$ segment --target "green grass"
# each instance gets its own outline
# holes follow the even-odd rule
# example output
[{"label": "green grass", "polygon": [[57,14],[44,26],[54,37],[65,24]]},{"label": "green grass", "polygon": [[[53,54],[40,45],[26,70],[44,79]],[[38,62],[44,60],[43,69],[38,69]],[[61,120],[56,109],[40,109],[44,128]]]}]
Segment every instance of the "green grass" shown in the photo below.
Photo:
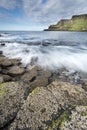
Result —
[{"label": "green grass", "polygon": [[74,20],[70,20],[69,22],[66,22],[62,25],[57,24],[49,27],[51,28],[49,29],[56,30],[62,30],[75,31],[87,31],[87,19],[78,19]]}]

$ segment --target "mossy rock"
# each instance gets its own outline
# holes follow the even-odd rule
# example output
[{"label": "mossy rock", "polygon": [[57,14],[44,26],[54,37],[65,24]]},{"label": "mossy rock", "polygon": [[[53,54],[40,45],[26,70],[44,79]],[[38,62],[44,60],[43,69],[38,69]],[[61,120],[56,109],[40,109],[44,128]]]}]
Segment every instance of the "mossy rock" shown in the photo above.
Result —
[{"label": "mossy rock", "polygon": [[69,120],[69,115],[65,110],[56,120],[52,121],[52,122],[49,127],[48,130],[52,130],[56,127],[58,127],[59,130],[61,130],[62,125],[65,121]]},{"label": "mossy rock", "polygon": [[5,87],[7,83],[4,83],[0,84],[0,104],[2,102],[3,98],[3,94],[5,93],[9,93],[10,91],[10,89]]},{"label": "mossy rock", "polygon": [[0,128],[4,127],[6,124],[10,124],[9,123],[16,115],[20,107],[24,101],[24,94],[26,90],[26,87],[21,84],[18,82],[8,82],[6,83],[0,84]]},{"label": "mossy rock", "polygon": [[[69,117],[70,113],[66,110],[71,106],[72,106],[69,110],[75,109],[79,104],[82,105],[82,104],[86,105],[87,103],[87,92],[85,92],[85,90],[79,86],[75,85],[73,85],[70,83],[59,81],[55,81],[46,87],[36,87],[27,98],[25,102],[17,114],[16,118],[12,124],[9,130],[15,130],[16,128],[21,129],[30,128],[33,130],[40,130],[38,129],[47,130],[51,130],[55,129],[56,130],[56,126],[58,129],[62,129],[63,124],[69,119]],[[14,129],[14,125],[15,123],[15,127]],[[66,93],[67,91],[68,95]]]}]

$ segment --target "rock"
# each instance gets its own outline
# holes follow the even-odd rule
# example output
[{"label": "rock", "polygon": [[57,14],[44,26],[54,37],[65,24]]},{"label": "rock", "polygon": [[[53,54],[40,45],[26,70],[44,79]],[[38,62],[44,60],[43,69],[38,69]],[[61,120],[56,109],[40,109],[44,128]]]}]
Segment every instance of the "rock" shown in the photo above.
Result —
[{"label": "rock", "polygon": [[0,55],[0,66],[1,64],[6,58],[2,55]]},{"label": "rock", "polygon": [[3,74],[7,75],[8,70],[6,69],[8,68],[4,69],[5,68],[1,69],[1,74]]},{"label": "rock", "polygon": [[[16,128],[20,130],[30,130],[28,129],[35,130],[51,130],[55,129],[55,130],[59,129],[60,126],[61,127],[62,122],[66,119],[67,115],[66,111],[70,105],[72,107],[78,105],[86,105],[87,103],[87,92],[79,86],[64,82],[60,81],[56,81],[45,87],[41,87],[37,86],[29,95],[23,106],[21,108],[17,114],[16,118],[15,119],[11,125],[9,126],[9,130],[15,130]],[[56,128],[57,126],[57,129],[54,128]]]},{"label": "rock", "polygon": [[4,54],[2,53],[4,52],[0,51],[0,55]]},{"label": "rock", "polygon": [[4,77],[3,78],[3,81],[6,82],[8,82],[12,80],[12,79],[13,78],[8,75],[0,74],[0,76]]},{"label": "rock", "polygon": [[43,46],[47,46],[52,45],[52,43],[44,41],[42,43]]},{"label": "rock", "polygon": [[27,82],[28,84],[29,82],[32,88],[33,88],[37,86],[47,86],[49,83],[49,78],[51,77],[52,73],[49,71],[47,71],[41,68],[42,67],[33,66],[31,68],[30,66],[28,72],[24,74],[21,78],[21,80]]},{"label": "rock", "polygon": [[38,59],[38,57],[32,57],[30,65],[35,65],[37,63]]},{"label": "rock", "polygon": [[5,43],[1,43],[0,45],[3,46],[5,46]]},{"label": "rock", "polygon": [[37,71],[33,69],[30,71],[25,73],[21,78],[22,81],[31,82],[35,79],[37,75]]},{"label": "rock", "polygon": [[65,121],[62,127],[62,130],[87,130],[87,106],[76,106],[75,110],[74,110],[71,112],[70,121]]},{"label": "rock", "polygon": [[19,59],[13,58],[15,59],[10,59],[13,65],[20,65],[21,63],[21,59]]},{"label": "rock", "polygon": [[18,66],[13,66],[9,68],[8,73],[10,76],[17,76],[22,75],[25,71],[26,70],[22,67]]},{"label": "rock", "polygon": [[4,68],[9,67],[13,65],[10,59],[4,58],[3,56],[1,63],[0,61],[0,65]]},{"label": "rock", "polygon": [[19,90],[21,90],[21,86],[17,83],[12,82],[10,83],[6,83],[0,84],[0,128],[4,126],[10,122],[15,116],[16,115],[19,108],[21,101],[22,103],[21,99],[21,95],[20,97],[21,94]]},{"label": "rock", "polygon": [[87,80],[83,80],[83,86],[82,86],[85,91],[87,91]]},{"label": "rock", "polygon": [[35,88],[35,86],[44,86],[45,87],[49,84],[48,80],[49,79],[43,76],[38,76],[33,80],[34,81],[30,83],[31,88]]},{"label": "rock", "polygon": [[13,120],[14,119],[19,109],[23,103],[24,101],[24,95],[27,89],[26,88],[26,84],[25,86],[21,84],[23,83],[14,82],[10,82],[8,83],[4,83],[0,84],[0,127],[1,129],[10,123],[12,119]]},{"label": "rock", "polygon": [[0,76],[0,84],[4,82],[4,80],[2,76]]}]

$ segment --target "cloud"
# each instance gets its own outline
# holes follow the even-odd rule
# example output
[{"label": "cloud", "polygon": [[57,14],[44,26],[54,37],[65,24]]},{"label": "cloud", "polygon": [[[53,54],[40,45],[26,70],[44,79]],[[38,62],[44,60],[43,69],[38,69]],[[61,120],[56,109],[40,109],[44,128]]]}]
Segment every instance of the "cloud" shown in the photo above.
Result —
[{"label": "cloud", "polygon": [[7,22],[18,24],[20,23],[21,24],[29,26],[43,27],[47,27],[51,24],[54,24],[58,22],[58,20],[66,18],[71,18],[72,15],[78,14],[82,14],[87,13],[87,0],[0,0],[0,17],[1,19],[0,20],[2,23],[6,21]]},{"label": "cloud", "polygon": [[18,7],[18,3],[17,0],[0,0],[0,7],[2,7],[6,9],[14,9],[17,5]]},{"label": "cloud", "polygon": [[23,9],[26,15],[29,19],[30,20],[35,21],[33,22],[38,22],[44,24],[46,24],[56,22],[60,19],[63,18],[69,18],[74,14],[76,14],[87,13],[87,0],[44,0],[46,1],[42,0],[23,0]]}]

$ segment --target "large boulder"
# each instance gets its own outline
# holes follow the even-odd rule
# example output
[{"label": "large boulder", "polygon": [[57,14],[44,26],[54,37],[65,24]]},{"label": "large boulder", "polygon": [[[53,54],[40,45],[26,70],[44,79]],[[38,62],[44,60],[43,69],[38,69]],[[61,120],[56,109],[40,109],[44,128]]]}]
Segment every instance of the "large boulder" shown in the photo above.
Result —
[{"label": "large boulder", "polygon": [[12,77],[8,75],[2,74],[0,74],[0,78],[1,76],[3,78],[3,82],[8,82],[12,80]]},{"label": "large boulder", "polygon": [[7,57],[3,57],[1,58],[0,56],[1,63],[0,61],[0,65],[4,68],[8,67],[13,65],[13,64],[10,59],[6,58]]},{"label": "large boulder", "polygon": [[20,65],[21,63],[21,59],[13,58],[15,59],[10,59],[13,65]]},{"label": "large boulder", "polygon": [[23,103],[25,98],[24,96],[26,91],[27,91],[26,89],[26,85],[24,86],[23,87],[22,83],[16,82],[7,82],[9,83],[4,83],[0,84],[0,128],[6,127],[4,126],[10,123],[9,122],[14,119],[19,109]]},{"label": "large boulder", "polygon": [[47,86],[49,83],[49,78],[51,77],[52,73],[49,71],[43,69],[43,68],[36,66],[29,66],[31,67],[27,68],[28,70],[21,78],[21,80],[25,82],[30,83],[30,84],[32,87],[41,86]]},{"label": "large boulder", "polygon": [[32,70],[25,73],[21,78],[21,80],[25,82],[29,82],[33,81],[34,77],[35,79],[37,75],[37,70],[33,69]]},{"label": "large boulder", "polygon": [[[13,123],[10,125],[9,130],[17,130],[15,129],[22,130],[55,130],[59,129],[59,128],[64,120],[67,119],[68,115],[67,115],[67,110],[70,106],[70,109],[72,109],[77,105],[87,105],[87,92],[79,86],[64,82],[60,81],[55,81],[46,87],[41,87],[37,86],[29,95],[23,106],[21,108],[17,114],[17,115]],[[69,113],[68,114],[70,114],[70,110],[69,111]]]},{"label": "large boulder", "polygon": [[26,70],[22,67],[18,66],[13,66],[9,68],[8,73],[9,75],[13,76],[17,76],[22,75],[25,71]]}]

